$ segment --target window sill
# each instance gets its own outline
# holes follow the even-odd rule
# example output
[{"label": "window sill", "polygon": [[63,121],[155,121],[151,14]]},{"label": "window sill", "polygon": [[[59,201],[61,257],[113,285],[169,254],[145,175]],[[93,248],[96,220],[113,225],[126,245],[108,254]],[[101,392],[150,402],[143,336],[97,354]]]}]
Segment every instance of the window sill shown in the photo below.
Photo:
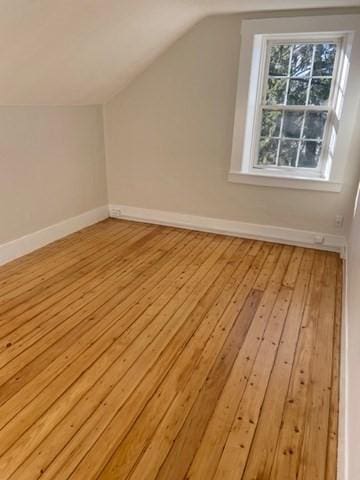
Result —
[{"label": "window sill", "polygon": [[342,183],[325,180],[308,178],[304,179],[284,176],[271,176],[252,173],[234,172],[230,172],[228,175],[228,180],[229,182],[272,187],[289,188],[307,190],[335,192],[340,192],[342,188]]}]

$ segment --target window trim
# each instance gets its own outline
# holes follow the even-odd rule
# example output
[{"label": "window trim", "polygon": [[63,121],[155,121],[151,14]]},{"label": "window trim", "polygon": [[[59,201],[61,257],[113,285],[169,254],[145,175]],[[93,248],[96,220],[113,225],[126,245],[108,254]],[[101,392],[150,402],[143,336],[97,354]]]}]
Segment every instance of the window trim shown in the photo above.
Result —
[{"label": "window trim", "polygon": [[334,181],[316,178],[312,178],[308,177],[304,178],[292,176],[279,175],[258,173],[255,174],[230,171],[227,178],[229,182],[253,185],[260,185],[269,187],[292,188],[303,190],[310,190],[334,192],[342,192],[342,183]]},{"label": "window trim", "polygon": [[[249,150],[244,152],[243,165],[243,173],[247,172],[257,175],[300,178],[304,180],[309,179],[323,179],[328,180],[330,169],[328,164],[331,160],[329,153],[331,126],[334,122],[334,112],[339,92],[339,77],[343,65],[346,40],[346,32],[324,32],[316,34],[312,33],[276,34],[259,34],[255,36],[254,47],[259,49],[252,61],[253,76],[257,75],[256,82],[251,83],[250,95],[256,97],[254,108],[247,113],[247,132],[252,131],[251,136],[244,140],[250,143]],[[288,44],[302,41],[308,43],[335,43],[338,47],[335,60],[328,106],[286,106],[274,105],[268,106],[272,109],[300,111],[327,111],[328,115],[325,126],[321,156],[318,167],[314,169],[308,168],[287,167],[255,166],[255,161],[258,153],[261,124],[261,114],[264,103],[265,89],[271,46],[282,42]]]},{"label": "window trim", "polygon": [[[229,182],[279,187],[336,192],[341,192],[346,163],[344,159],[348,159],[350,152],[350,145],[348,141],[349,127],[353,130],[355,115],[349,95],[355,93],[359,75],[356,68],[350,71],[351,50],[354,42],[359,45],[358,36],[354,36],[360,29],[360,16],[341,15],[333,16],[324,16],[296,17],[261,19],[251,19],[242,21],[241,36],[240,61],[238,67],[238,74],[230,170],[227,178]],[[326,38],[332,38],[336,35],[344,37],[342,52],[345,60],[339,81],[343,92],[348,83],[349,94],[339,96],[336,106],[336,118],[331,133],[332,139],[330,143],[331,153],[331,159],[328,163],[324,177],[302,177],[291,175],[291,172],[267,171],[263,169],[249,169],[249,122],[249,110],[253,109],[256,102],[254,98],[254,89],[250,91],[249,86],[258,82],[258,70],[254,72],[254,59],[259,60],[259,40],[260,35],[286,38],[295,37],[308,39],[316,37],[321,39]],[[344,106],[344,114],[340,125],[339,118]],[[335,148],[333,138],[337,139]],[[250,135],[253,133],[250,127]]]}]

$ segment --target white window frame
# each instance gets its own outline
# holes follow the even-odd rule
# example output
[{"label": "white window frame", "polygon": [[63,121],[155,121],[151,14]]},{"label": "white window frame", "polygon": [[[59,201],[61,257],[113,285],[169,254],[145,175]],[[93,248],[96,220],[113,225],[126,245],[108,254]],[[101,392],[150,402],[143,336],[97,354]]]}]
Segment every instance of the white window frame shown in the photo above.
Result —
[{"label": "white window frame", "polygon": [[[338,75],[341,70],[343,63],[344,53],[343,48],[344,38],[343,34],[337,34],[329,36],[325,34],[312,35],[304,34],[297,34],[289,36],[281,35],[262,35],[260,40],[262,44],[261,49],[261,54],[257,92],[256,108],[254,112],[254,118],[248,120],[253,123],[253,132],[249,168],[255,172],[262,169],[262,173],[299,177],[322,178],[327,178],[327,163],[329,159],[330,129],[334,121],[334,110],[336,106],[338,94]],[[266,105],[265,99],[266,95],[266,83],[269,67],[271,46],[278,44],[295,44],[297,43],[310,43],[314,44],[323,43],[329,43],[336,44],[337,50],[334,65],[331,89],[327,106],[314,106],[306,105],[300,106],[286,105],[282,106],[272,105]],[[270,110],[289,111],[327,111],[328,114],[326,123],[324,127],[324,136],[322,142],[322,150],[319,162],[318,167],[314,168],[293,167],[283,166],[262,166],[254,164],[258,156],[261,124],[262,109],[266,108]],[[307,95],[309,95],[310,83],[309,83]]]},{"label": "white window frame", "polygon": [[[301,31],[301,24],[320,24],[322,19],[299,18],[301,19],[276,19],[276,27],[272,30],[271,20],[245,21],[245,31],[242,37],[242,45],[240,61],[236,110],[235,117],[231,166],[228,178],[232,182],[317,190],[340,191],[342,186],[338,168],[333,169],[335,142],[342,110],[349,69],[349,61],[354,30],[340,30],[333,28],[338,24],[333,18],[323,23],[325,28]],[[334,43],[338,45],[328,106],[294,106],[293,110],[328,110],[328,116],[324,131],[324,137],[319,167],[315,169],[290,167],[254,166],[259,143],[262,103],[269,59],[269,43],[299,43],[303,42],[314,43]],[[297,28],[287,30],[283,25],[291,26],[292,22]],[[248,106],[244,115],[244,100]],[[326,28],[326,23],[330,24],[330,28]],[[266,25],[262,32],[261,25]],[[271,105],[272,110],[278,107]]]}]

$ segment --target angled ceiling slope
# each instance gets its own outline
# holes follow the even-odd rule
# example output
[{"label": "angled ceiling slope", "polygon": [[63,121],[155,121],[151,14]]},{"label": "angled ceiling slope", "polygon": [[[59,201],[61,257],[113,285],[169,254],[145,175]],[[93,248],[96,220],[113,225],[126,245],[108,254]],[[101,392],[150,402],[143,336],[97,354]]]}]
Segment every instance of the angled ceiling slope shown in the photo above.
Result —
[{"label": "angled ceiling slope", "polygon": [[218,13],[275,10],[301,8],[360,6],[360,0],[54,0],[3,0],[0,6],[0,43],[1,47],[0,105],[78,105],[104,103],[121,89],[167,47],[193,25],[205,16]]}]

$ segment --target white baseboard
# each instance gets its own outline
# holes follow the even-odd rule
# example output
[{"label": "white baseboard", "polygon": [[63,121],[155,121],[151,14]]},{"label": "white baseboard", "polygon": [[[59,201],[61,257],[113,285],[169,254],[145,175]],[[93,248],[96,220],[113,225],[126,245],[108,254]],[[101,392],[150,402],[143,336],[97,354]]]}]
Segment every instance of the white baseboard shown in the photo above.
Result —
[{"label": "white baseboard", "polygon": [[[89,211],[4,244],[0,245],[0,265],[27,254],[52,242],[102,220],[109,217],[109,210],[111,217],[151,223],[222,234],[295,245],[339,252],[343,255],[345,251],[345,238],[341,235],[337,235],[266,225],[255,224],[215,218],[184,214],[166,211],[147,209],[122,205],[106,205]],[[316,243],[321,239],[323,243]]]},{"label": "white baseboard", "polygon": [[4,244],[0,245],[0,266],[10,261],[27,254],[50,243],[86,227],[109,217],[109,211],[107,205],[86,212],[74,217],[65,220],[58,223]]},{"label": "white baseboard", "polygon": [[255,224],[209,217],[183,214],[173,212],[140,208],[122,205],[109,205],[110,217],[158,224],[196,230],[262,240],[295,245],[339,252],[343,254],[345,247],[345,238],[341,235],[336,235],[319,232],[309,231],[266,225]]}]

